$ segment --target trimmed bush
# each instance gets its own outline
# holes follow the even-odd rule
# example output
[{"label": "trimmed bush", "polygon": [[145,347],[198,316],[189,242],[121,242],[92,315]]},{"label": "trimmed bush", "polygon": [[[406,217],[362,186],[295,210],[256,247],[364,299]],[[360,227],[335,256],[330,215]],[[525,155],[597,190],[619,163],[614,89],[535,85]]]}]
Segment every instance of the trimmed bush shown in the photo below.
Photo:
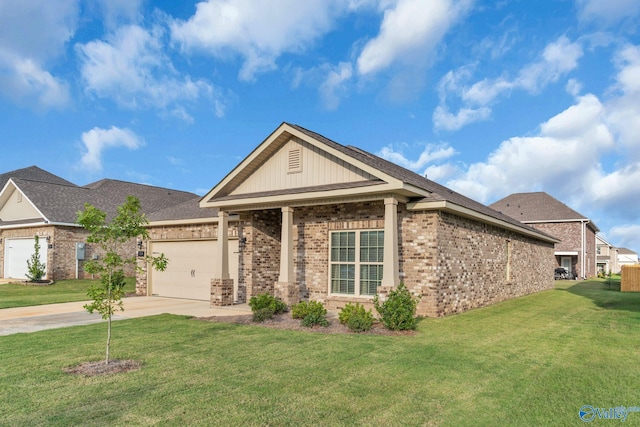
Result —
[{"label": "trimmed bush", "polygon": [[287,307],[285,303],[268,293],[264,293],[250,298],[249,305],[253,313],[253,320],[256,322],[261,322],[272,317],[276,314],[280,314],[287,311]]},{"label": "trimmed bush", "polygon": [[319,325],[324,327],[329,326],[329,322],[326,318],[326,309],[323,314],[317,311],[311,312],[304,317],[301,322],[302,326],[308,327],[312,327],[316,325]]},{"label": "trimmed bush", "polygon": [[302,319],[301,323],[303,326],[310,327],[317,325],[328,326],[329,322],[326,318],[327,310],[321,302],[313,301],[303,301],[292,306],[292,318],[297,319]]},{"label": "trimmed bush", "polygon": [[371,329],[374,321],[374,317],[371,310],[367,311],[364,306],[358,303],[355,304],[347,303],[342,309],[339,314],[340,323],[344,324],[351,330],[355,332],[363,332]]},{"label": "trimmed bush", "polygon": [[409,291],[402,282],[397,289],[390,291],[386,300],[381,305],[377,294],[374,298],[374,306],[381,317],[381,321],[389,330],[406,330],[415,329],[417,324],[416,311],[418,299],[411,295]]}]

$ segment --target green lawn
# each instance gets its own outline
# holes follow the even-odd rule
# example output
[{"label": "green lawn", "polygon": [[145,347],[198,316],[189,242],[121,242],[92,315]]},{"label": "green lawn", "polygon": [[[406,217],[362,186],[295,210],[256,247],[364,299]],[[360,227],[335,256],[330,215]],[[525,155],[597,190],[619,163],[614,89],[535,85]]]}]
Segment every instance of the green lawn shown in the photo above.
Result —
[{"label": "green lawn", "polygon": [[[55,425],[112,426],[193,426],[268,425],[303,426],[360,425],[531,426],[584,425],[577,413],[584,404],[602,408],[640,406],[640,294],[623,294],[599,281],[558,283],[557,289],[445,318],[421,320],[416,336],[331,335],[273,330],[260,327],[213,323],[168,315],[114,322],[113,357],[143,361],[140,371],[101,377],[78,377],[64,373],[63,368],[104,357],[105,324],[100,324],[0,337],[0,425],[21,426]],[[631,413],[624,425],[640,425],[640,413]],[[617,421],[595,419],[594,424],[608,425]]]},{"label": "green lawn", "polygon": [[[15,284],[0,284],[0,309],[5,308],[30,306],[57,303],[66,302],[83,301],[88,300],[87,291],[92,284],[98,284],[100,280],[62,280],[48,286],[35,286]],[[126,292],[135,292],[135,278],[127,278],[125,288]]]}]

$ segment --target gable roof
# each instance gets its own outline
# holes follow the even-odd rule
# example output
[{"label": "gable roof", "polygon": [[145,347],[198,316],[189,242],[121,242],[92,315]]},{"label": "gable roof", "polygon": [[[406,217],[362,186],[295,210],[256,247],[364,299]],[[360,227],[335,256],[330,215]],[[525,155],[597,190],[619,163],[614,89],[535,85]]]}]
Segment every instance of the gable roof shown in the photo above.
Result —
[{"label": "gable roof", "polygon": [[201,208],[199,202],[201,198],[199,195],[186,201],[151,213],[146,216],[150,223],[157,224],[167,221],[174,223],[177,221],[185,220],[191,223],[201,220],[206,222],[217,221],[218,210]]},{"label": "gable roof", "polygon": [[638,254],[634,251],[627,248],[618,248],[619,254],[626,255],[636,255]]},{"label": "gable roof", "polygon": [[339,189],[339,196],[374,194],[380,195],[393,193],[404,197],[408,203],[408,208],[418,210],[435,209],[455,211],[458,215],[464,215],[491,222],[495,222],[547,241],[558,242],[555,238],[522,223],[489,207],[451,190],[414,172],[353,146],[345,146],[300,126],[284,122],[203,198],[199,205],[203,207],[239,207],[243,201],[238,196],[230,197],[229,194],[233,188],[245,179],[263,163],[291,137],[298,137],[338,157],[379,179],[356,183],[346,183],[342,186],[335,184],[331,186],[292,188],[275,192],[266,192],[242,195],[250,200],[247,205],[276,196],[286,195],[290,201],[295,201],[297,197],[306,197],[310,199],[321,199],[326,192]]},{"label": "gable roof", "polygon": [[531,192],[529,193],[518,193],[512,194],[490,205],[490,207],[525,223],[556,222],[589,221],[591,226],[596,232],[600,229],[588,218],[574,210],[565,204],[544,192]]},{"label": "gable roof", "polygon": [[62,178],[40,168],[36,166],[28,167],[0,174],[0,190],[4,187],[10,178],[18,178],[47,183],[53,183],[63,185],[76,186],[76,185]]},{"label": "gable roof", "polygon": [[193,193],[116,180],[106,179],[81,187],[62,179],[55,179],[56,176],[37,168],[46,174],[39,175],[46,180],[36,180],[10,177],[0,195],[0,199],[6,202],[7,198],[4,194],[14,190],[22,193],[40,215],[38,218],[27,218],[11,221],[3,221],[0,217],[0,227],[47,223],[70,225],[76,224],[77,212],[83,210],[86,202],[106,212],[108,217],[113,217],[117,212],[117,207],[122,204],[128,195],[134,195],[140,200],[142,211],[147,214],[199,197]]}]

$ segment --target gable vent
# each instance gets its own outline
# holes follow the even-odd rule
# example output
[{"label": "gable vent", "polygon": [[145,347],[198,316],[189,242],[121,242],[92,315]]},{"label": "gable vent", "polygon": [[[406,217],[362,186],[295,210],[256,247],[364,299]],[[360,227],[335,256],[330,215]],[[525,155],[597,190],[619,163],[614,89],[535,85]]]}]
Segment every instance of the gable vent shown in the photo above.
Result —
[{"label": "gable vent", "polygon": [[288,173],[296,173],[302,171],[302,155],[301,148],[293,148],[288,151]]}]

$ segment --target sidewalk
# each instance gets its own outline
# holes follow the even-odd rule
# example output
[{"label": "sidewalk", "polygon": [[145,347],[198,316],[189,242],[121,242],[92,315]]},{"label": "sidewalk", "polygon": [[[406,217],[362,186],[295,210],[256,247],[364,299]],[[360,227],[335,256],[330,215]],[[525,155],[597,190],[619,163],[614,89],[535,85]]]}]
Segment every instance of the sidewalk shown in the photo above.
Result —
[{"label": "sidewalk", "polygon": [[[0,309],[0,336],[23,332],[32,332],[47,329],[95,323],[104,321],[98,313],[90,314],[82,307],[89,301],[24,307]],[[251,310],[247,304],[211,308],[208,301],[201,301],[171,298],[134,296],[123,299],[125,311],[114,315],[112,319],[117,320],[150,316],[166,313],[171,314],[192,316],[196,317],[229,316],[251,314]]]}]

